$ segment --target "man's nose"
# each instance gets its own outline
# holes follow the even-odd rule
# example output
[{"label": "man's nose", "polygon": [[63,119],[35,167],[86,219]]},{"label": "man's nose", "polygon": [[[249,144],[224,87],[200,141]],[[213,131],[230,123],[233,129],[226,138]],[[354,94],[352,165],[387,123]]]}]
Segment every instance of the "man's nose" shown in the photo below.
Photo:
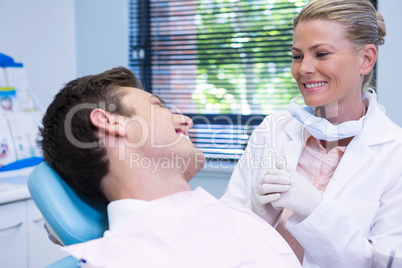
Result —
[{"label": "man's nose", "polygon": [[192,119],[185,115],[179,114],[174,114],[174,121],[175,125],[177,125],[186,130],[192,129],[193,123]]}]

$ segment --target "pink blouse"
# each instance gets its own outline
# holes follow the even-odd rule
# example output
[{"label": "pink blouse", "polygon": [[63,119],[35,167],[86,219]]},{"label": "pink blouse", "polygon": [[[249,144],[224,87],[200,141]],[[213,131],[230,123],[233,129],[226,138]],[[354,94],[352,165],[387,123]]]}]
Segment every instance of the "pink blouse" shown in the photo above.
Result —
[{"label": "pink blouse", "polygon": [[[310,180],[313,185],[320,191],[324,191],[335,171],[346,149],[346,146],[339,146],[335,147],[328,152],[325,149],[321,144],[319,140],[314,137],[310,134],[306,132],[304,136],[305,137],[304,144],[301,155],[298,162],[297,172]],[[303,262],[304,249],[288,231],[285,227],[285,223],[289,217],[293,214],[293,212],[285,209],[276,229],[288,243],[301,263]]]}]

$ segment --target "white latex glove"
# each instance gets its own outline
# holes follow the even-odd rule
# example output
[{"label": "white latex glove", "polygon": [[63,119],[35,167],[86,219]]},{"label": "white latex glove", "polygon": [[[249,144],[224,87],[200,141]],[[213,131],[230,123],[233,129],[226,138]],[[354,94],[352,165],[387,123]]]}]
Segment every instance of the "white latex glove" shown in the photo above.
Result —
[{"label": "white latex glove", "polygon": [[283,208],[274,208],[271,203],[279,199],[282,193],[288,191],[290,188],[290,174],[284,170],[272,169],[267,172],[254,186],[252,189],[251,198],[252,211],[274,227],[276,227],[280,217]]},{"label": "white latex glove", "polygon": [[[296,171],[289,171],[290,177],[291,177],[290,188],[287,192],[281,194],[280,198],[272,202],[272,206],[277,209],[281,209],[285,208],[292,211],[302,220],[309,216],[315,209],[321,201],[324,194],[312,185],[310,181],[301,175]],[[283,179],[289,178],[286,175],[282,175]],[[267,176],[277,177],[279,176],[275,174]]]}]

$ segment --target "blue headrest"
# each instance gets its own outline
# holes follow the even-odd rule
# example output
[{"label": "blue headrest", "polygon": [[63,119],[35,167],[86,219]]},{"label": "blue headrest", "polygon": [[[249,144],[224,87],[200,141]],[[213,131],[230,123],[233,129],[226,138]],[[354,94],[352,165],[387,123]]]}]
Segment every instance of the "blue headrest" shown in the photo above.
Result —
[{"label": "blue headrest", "polygon": [[65,183],[55,171],[54,171],[46,161],[40,164],[33,170],[28,179],[28,188],[33,200],[41,212],[44,218],[60,239],[64,245],[69,245],[95,239],[103,236],[104,231],[108,229],[108,222],[106,206],[98,204],[90,200],[81,194],[75,191]]}]

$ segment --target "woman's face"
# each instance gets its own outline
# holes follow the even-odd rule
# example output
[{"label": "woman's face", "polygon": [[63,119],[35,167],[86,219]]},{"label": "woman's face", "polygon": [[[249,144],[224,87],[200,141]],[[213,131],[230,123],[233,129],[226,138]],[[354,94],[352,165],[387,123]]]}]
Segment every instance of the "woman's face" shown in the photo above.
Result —
[{"label": "woman's face", "polygon": [[361,91],[363,76],[360,71],[360,66],[362,62],[362,58],[356,50],[352,42],[347,39],[343,25],[337,22],[322,20],[314,20],[310,21],[303,21],[298,24],[294,30],[292,53],[293,55],[292,70],[292,74],[297,83],[306,105],[314,107],[317,106],[326,106],[334,104],[339,108],[346,108],[356,104],[361,98]]}]

